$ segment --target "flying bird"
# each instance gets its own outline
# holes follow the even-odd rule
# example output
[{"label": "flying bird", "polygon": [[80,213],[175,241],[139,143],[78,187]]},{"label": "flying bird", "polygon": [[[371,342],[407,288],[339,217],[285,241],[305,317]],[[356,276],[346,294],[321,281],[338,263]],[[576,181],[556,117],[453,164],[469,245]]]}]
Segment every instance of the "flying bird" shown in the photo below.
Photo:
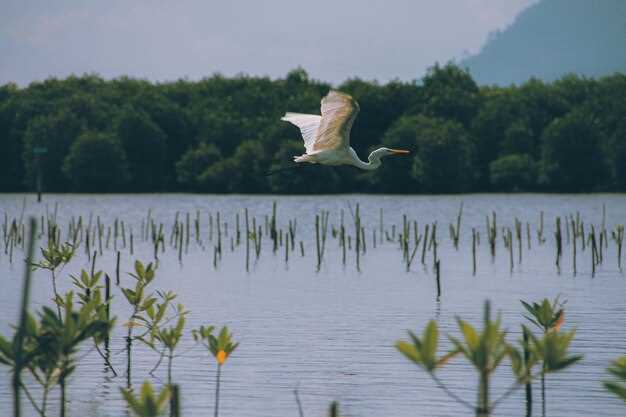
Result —
[{"label": "flying bird", "polygon": [[321,101],[321,115],[294,113],[288,112],[280,119],[291,123],[299,128],[303,138],[306,151],[303,155],[293,157],[296,163],[309,163],[335,166],[340,165],[351,165],[364,170],[375,170],[381,165],[381,158],[390,155],[409,154],[408,150],[391,149],[384,147],[377,149],[370,154],[367,162],[362,161],[350,144],[350,132],[359,110],[359,104],[349,95],[332,89]]}]

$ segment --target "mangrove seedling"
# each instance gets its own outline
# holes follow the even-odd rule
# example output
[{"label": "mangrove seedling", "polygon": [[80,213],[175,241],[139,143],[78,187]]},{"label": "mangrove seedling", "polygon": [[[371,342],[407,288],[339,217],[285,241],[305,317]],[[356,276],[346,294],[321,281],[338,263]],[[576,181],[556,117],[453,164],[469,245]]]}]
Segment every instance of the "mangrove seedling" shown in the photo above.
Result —
[{"label": "mangrove seedling", "polygon": [[146,380],[141,386],[140,393],[138,397],[134,395],[131,389],[120,388],[123,397],[133,414],[137,417],[158,417],[163,415],[167,409],[167,405],[170,398],[170,389],[169,385],[164,386],[159,393],[156,393],[151,384]]},{"label": "mangrove seedling", "polygon": [[235,343],[232,338],[232,335],[225,325],[221,330],[216,338],[213,334],[214,326],[201,326],[200,328],[192,331],[194,339],[203,343],[216,360],[218,367],[216,378],[216,390],[214,416],[218,417],[219,413],[219,396],[220,388],[221,368],[232,353],[238,347],[239,343]]},{"label": "mangrove seedling", "polygon": [[608,381],[608,380],[603,382],[604,387],[611,392],[626,402],[626,356],[621,356],[616,360],[612,362],[610,367],[606,370],[614,376],[614,380]]},{"label": "mangrove seedling", "polygon": [[[528,321],[532,323],[542,331],[544,335],[553,330],[559,331],[564,321],[565,316],[564,309],[565,301],[560,301],[558,296],[552,301],[546,298],[538,303],[534,302],[530,304],[520,299],[523,306],[530,315],[523,315]],[[542,372],[540,377],[542,406],[542,415],[545,416],[546,398],[546,389],[545,372]]]},{"label": "mangrove seedling", "polygon": [[[433,320],[429,322],[420,337],[409,331],[410,341],[397,341],[396,348],[408,359],[426,371],[436,384],[446,392],[450,397],[470,410],[477,416],[484,417],[490,416],[498,404],[534,377],[529,371],[540,359],[547,363],[546,372],[561,370],[579,360],[580,356],[568,356],[567,352],[573,333],[564,334],[552,333],[541,339],[533,339],[533,349],[529,349],[531,358],[524,360],[520,350],[506,341],[506,333],[501,327],[500,317],[492,321],[490,315],[490,304],[486,301],[484,311],[483,328],[481,332],[460,318],[456,318],[463,340],[448,336],[454,348],[441,357],[437,357],[437,350],[439,334],[437,323]],[[479,377],[477,401],[475,405],[455,394],[436,376],[436,371],[458,355],[462,355],[476,370]],[[515,380],[514,384],[501,394],[495,401],[491,401],[490,377],[506,357],[510,361]]]},{"label": "mangrove seedling", "polygon": [[[61,269],[70,262],[74,254],[74,248],[71,244],[67,243],[59,245],[53,240],[49,240],[47,248],[41,248],[43,259],[38,262],[30,264],[35,269],[43,269],[49,271],[52,279],[54,298],[55,303],[58,303],[61,299],[57,289],[56,281],[57,275],[57,270]],[[60,308],[57,304],[57,313],[59,318],[61,318],[61,313]]]},{"label": "mangrove seedling", "polygon": [[167,376],[168,384],[172,384],[172,370],[173,360],[176,356],[174,353],[183,335],[186,317],[189,311],[185,310],[183,305],[179,303],[176,307],[174,316],[164,321],[170,321],[177,317],[177,323],[173,326],[165,327],[161,327],[159,322],[163,320],[163,315],[160,314],[175,297],[174,293],[165,293],[163,296],[163,303],[152,305],[146,310],[147,320],[142,317],[137,318],[145,322],[146,327],[150,330],[148,334],[139,338],[143,342],[160,355],[158,362],[153,371],[159,366],[164,357],[167,358]]},{"label": "mangrove seedling", "polygon": [[[78,277],[70,275],[74,286],[79,290],[77,293],[80,303],[83,304],[93,301],[96,305],[95,313],[101,320],[108,321],[110,320],[109,316],[110,300],[103,299],[102,294],[102,285],[100,285],[100,280],[102,276],[102,271],[98,271],[91,274],[83,269]],[[111,363],[107,354],[100,349],[100,345],[105,344],[105,349],[108,347],[106,334],[104,337],[97,336],[93,338],[94,346],[99,355],[102,357],[107,367],[117,376],[117,373]]]},{"label": "mangrove seedling", "polygon": [[44,307],[41,317],[41,334],[37,341],[37,351],[45,355],[45,359],[51,362],[50,366],[55,366],[58,373],[58,382],[61,393],[61,417],[65,417],[66,393],[66,385],[67,379],[76,368],[76,354],[81,343],[90,338],[102,338],[111,330],[112,322],[101,320],[96,312],[98,305],[96,300],[83,304],[78,311],[74,309],[74,295],[71,290],[62,299],[62,304],[65,312],[61,320],[49,307]]},{"label": "mangrove seedling", "polygon": [[26,385],[19,381],[19,388],[24,391],[29,401],[40,416],[45,417],[46,411],[48,394],[52,387],[56,384],[57,378],[57,370],[55,358],[53,352],[43,352],[39,350],[38,341],[41,336],[41,328],[35,318],[31,314],[27,314],[24,328],[20,342],[17,330],[11,340],[7,339],[0,334],[0,364],[10,367],[14,373],[19,372],[23,369],[29,371],[37,382],[42,388],[42,398],[39,404],[28,389]]},{"label": "mangrove seedling", "polygon": [[[155,270],[151,262],[145,267],[142,262],[137,260],[134,265],[135,272],[128,274],[135,279],[135,286],[121,289],[123,294],[133,310],[126,325],[128,329],[126,340],[127,362],[127,384],[129,388],[131,384],[132,352],[132,342],[134,338],[145,336],[145,333],[140,336],[133,336],[133,327],[142,327],[147,320],[142,317],[142,313],[150,309],[157,302],[157,298],[150,294],[146,295],[146,288],[155,279]],[[155,314],[160,320],[164,317],[168,303],[163,306],[158,308]]]}]

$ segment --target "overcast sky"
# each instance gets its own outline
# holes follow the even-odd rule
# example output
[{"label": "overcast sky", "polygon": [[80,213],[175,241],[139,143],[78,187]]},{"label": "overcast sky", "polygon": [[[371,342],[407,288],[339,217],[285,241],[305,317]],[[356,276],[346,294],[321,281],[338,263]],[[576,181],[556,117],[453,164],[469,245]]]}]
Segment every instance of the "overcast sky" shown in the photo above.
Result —
[{"label": "overcast sky", "polygon": [[226,75],[241,73],[282,77],[291,69],[301,65],[314,78],[337,83],[354,76],[382,81],[395,78],[410,80],[421,77],[427,68],[437,61],[446,62],[478,51],[491,31],[503,28],[512,23],[518,13],[536,0],[321,0],[310,1],[290,0],[102,0],[2,0],[0,15],[0,83],[15,82],[22,85],[51,76],[64,77],[72,73],[94,72],[108,78],[124,75],[162,81],[183,78],[197,79],[219,72]]}]

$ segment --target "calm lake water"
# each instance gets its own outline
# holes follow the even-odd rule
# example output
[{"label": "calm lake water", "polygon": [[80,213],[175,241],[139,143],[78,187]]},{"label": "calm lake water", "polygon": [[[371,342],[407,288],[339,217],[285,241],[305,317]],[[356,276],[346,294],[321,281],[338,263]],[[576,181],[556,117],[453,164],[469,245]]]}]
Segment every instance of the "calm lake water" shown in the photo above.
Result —
[{"label": "calm lake water", "polygon": [[[154,288],[177,291],[180,300],[190,311],[186,335],[174,364],[173,378],[181,386],[184,417],[212,416],[216,366],[201,347],[195,345],[188,330],[203,324],[228,325],[241,345],[223,369],[220,415],[236,417],[291,417],[299,415],[293,392],[297,386],[306,416],[324,416],[330,401],[339,400],[343,415],[376,417],[457,416],[469,413],[436,387],[426,374],[395,351],[393,342],[406,336],[406,329],[421,331],[429,319],[437,319],[443,332],[458,334],[455,321],[457,315],[479,325],[484,299],[492,300],[492,309],[500,311],[511,341],[518,339],[523,310],[519,299],[535,301],[545,297],[567,299],[565,329],[578,329],[571,352],[584,354],[584,360],[563,373],[547,376],[549,416],[625,416],[626,406],[601,388],[610,361],[626,353],[626,277],[617,267],[616,246],[612,239],[604,251],[604,261],[591,278],[591,252],[578,247],[578,274],[572,272],[572,245],[565,241],[560,274],[555,265],[554,218],[579,213],[586,225],[601,227],[604,204],[606,230],[626,222],[626,195],[474,195],[452,196],[377,196],[355,195],[303,197],[176,195],[45,195],[43,204],[37,204],[32,196],[0,194],[0,214],[10,218],[57,212],[57,222],[66,226],[72,216],[97,217],[108,226],[118,217],[135,235],[134,256],[118,241],[122,286],[130,285],[133,260],[152,261],[152,243],[141,241],[140,230],[150,208],[154,221],[163,223],[167,245],[177,211],[183,221],[189,211],[192,223],[199,210],[202,246],[193,238],[180,264],[177,250],[168,247],[161,256]],[[79,365],[69,384],[70,416],[117,417],[127,415],[118,387],[125,386],[124,322],[130,312],[120,291],[114,286],[113,312],[119,317],[112,342],[112,361],[120,374],[116,379],[104,366],[98,354],[85,345]],[[258,261],[253,253],[249,273],[245,269],[245,244],[231,249],[236,214],[246,209],[264,227],[264,216],[271,214],[273,201],[277,201],[277,226],[286,230],[289,220],[297,219],[296,247],[285,263],[284,248],[273,254],[271,241],[265,236]],[[380,231],[380,208],[384,212],[383,227],[391,236],[393,223],[400,232],[403,214],[419,223],[420,232],[427,223],[438,222],[438,255],[441,262],[442,298],[437,302],[431,250],[422,266],[420,249],[408,273],[397,242],[372,243],[373,230]],[[0,332],[6,335],[16,320],[23,267],[23,251],[15,248],[11,264],[2,244],[0,255]],[[357,271],[353,247],[342,265],[342,250],[330,230],[339,224],[342,209],[348,233],[354,235],[351,212],[359,203],[367,247]],[[477,375],[460,359],[442,370],[440,376],[460,396],[474,403]],[[162,366],[152,378],[148,373],[158,356],[146,347],[135,344],[133,384],[148,380],[161,386],[167,371]],[[515,217],[524,223],[522,264],[518,263],[517,242],[512,273],[501,235],[501,227],[514,228]],[[318,273],[315,246],[315,214],[329,210],[329,229],[323,262]],[[214,242],[209,241],[209,217],[219,212],[229,231],[223,236],[223,258],[213,267]],[[48,275],[39,271],[34,276],[31,310],[50,303],[52,288]],[[9,372],[4,366],[0,370],[0,416],[9,416],[12,410]],[[503,402],[494,415],[524,416],[523,389]],[[485,216],[495,210],[498,222],[497,255],[492,262],[487,239]],[[58,279],[62,290],[72,287],[68,275],[90,266],[83,249]],[[454,248],[447,227],[455,221],[461,200],[464,204],[459,249]],[[115,253],[112,243],[97,260],[97,268],[115,275]],[[492,385],[494,399],[512,383],[510,370],[504,365]],[[480,233],[476,276],[472,276],[472,227]],[[545,218],[545,243],[538,246],[536,232],[542,210]],[[49,414],[57,415],[58,401],[54,392]],[[531,250],[527,247],[526,222],[531,228]],[[535,415],[540,415],[537,383],[536,388]],[[444,337],[440,352],[450,347]],[[302,240],[305,252],[302,258],[298,245]],[[28,406],[26,416],[37,415]]]}]

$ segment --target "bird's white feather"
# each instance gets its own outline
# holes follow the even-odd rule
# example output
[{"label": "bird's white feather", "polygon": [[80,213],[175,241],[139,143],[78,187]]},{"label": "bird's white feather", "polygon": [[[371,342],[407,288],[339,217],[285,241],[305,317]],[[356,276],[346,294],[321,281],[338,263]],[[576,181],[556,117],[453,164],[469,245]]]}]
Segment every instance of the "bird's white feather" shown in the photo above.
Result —
[{"label": "bird's white feather", "polygon": [[332,90],[321,100],[321,109],[322,117],[313,149],[317,151],[333,149],[347,149],[350,145],[350,133],[352,125],[359,111],[359,105],[351,96],[337,91]]},{"label": "bird's white feather", "polygon": [[322,117],[318,115],[295,113],[288,112],[280,119],[292,123],[300,129],[304,142],[305,148],[307,153],[313,152],[316,139],[318,134],[318,130]]}]

